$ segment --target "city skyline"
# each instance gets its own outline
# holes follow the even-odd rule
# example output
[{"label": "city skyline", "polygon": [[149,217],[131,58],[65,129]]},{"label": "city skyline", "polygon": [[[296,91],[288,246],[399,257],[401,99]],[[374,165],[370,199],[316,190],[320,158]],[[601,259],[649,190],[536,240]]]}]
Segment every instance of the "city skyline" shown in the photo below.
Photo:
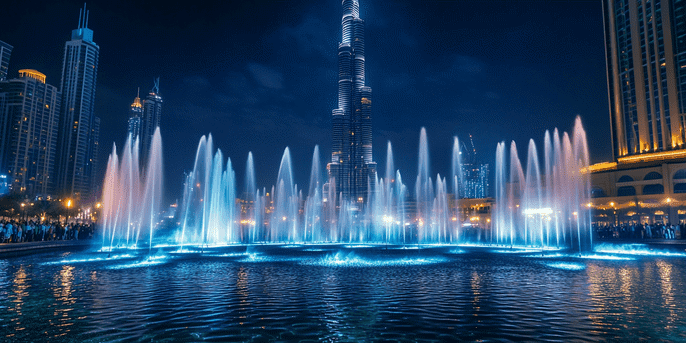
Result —
[{"label": "city skyline", "polygon": [[[155,8],[154,4],[142,5],[139,13],[126,10],[140,5],[131,3],[118,4],[88,3],[101,52],[96,112],[104,118],[101,160],[105,160],[113,141],[122,146],[126,130],[126,108],[131,104],[131,91],[159,74],[164,84],[165,108],[163,131],[168,194],[177,198],[183,171],[191,168],[195,145],[200,136],[212,131],[216,145],[233,158],[240,181],[248,151],[253,151],[259,185],[267,186],[274,183],[278,161],[285,147],[290,145],[298,184],[307,184],[312,148],[319,143],[323,160],[330,150],[330,113],[336,93],[335,82],[337,39],[340,34],[340,1],[330,1],[317,6],[314,2],[290,4],[258,2],[250,6],[241,5],[189,6],[187,21],[170,24],[180,10],[172,5],[159,9],[159,18],[145,21],[143,13]],[[367,22],[368,84],[375,89],[374,130],[374,155],[381,166],[387,139],[392,142],[396,156],[396,165],[410,180],[416,170],[416,154],[421,126],[427,127],[433,173],[447,171],[453,134],[463,139],[471,132],[485,162],[492,162],[496,141],[513,139],[523,146],[530,136],[542,143],[542,131],[556,127],[567,131],[574,115],[580,114],[588,127],[594,161],[611,159],[602,26],[602,7],[599,2],[505,4],[499,3],[431,3],[401,2],[389,7],[372,0],[361,3],[361,13]],[[0,38],[15,46],[9,72],[25,66],[44,71],[51,78],[49,51],[21,43],[25,40],[46,39],[45,33],[27,29],[11,19],[1,27],[9,34]],[[45,3],[36,1],[32,15],[42,19],[48,11],[58,18],[50,17],[50,25],[68,26],[82,2]],[[17,6],[18,17],[29,14],[23,6]],[[492,126],[490,121],[500,119],[504,125]]]}]

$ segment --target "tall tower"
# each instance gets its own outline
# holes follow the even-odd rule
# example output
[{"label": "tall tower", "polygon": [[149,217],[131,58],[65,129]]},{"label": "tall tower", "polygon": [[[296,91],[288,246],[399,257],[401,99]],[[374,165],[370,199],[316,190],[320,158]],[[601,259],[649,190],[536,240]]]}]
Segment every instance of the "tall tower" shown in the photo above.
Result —
[{"label": "tall tower", "polygon": [[80,12],[78,28],[72,31],[71,40],[66,42],[64,52],[61,85],[62,96],[58,142],[57,195],[74,196],[84,199],[90,199],[91,191],[96,189],[95,170],[96,172],[99,128],[99,121],[94,112],[94,105],[99,52],[99,47],[93,41],[93,31],[87,27],[89,14],[85,6]]},{"label": "tall tower", "polygon": [[342,194],[345,199],[361,202],[365,201],[368,192],[369,178],[374,178],[376,171],[376,164],[372,159],[371,90],[365,83],[364,27],[364,22],[359,16],[359,0],[343,0],[342,37],[338,50],[338,107],[332,111],[332,156],[331,161],[327,166],[329,177],[329,187],[335,186],[335,194]]},{"label": "tall tower", "polygon": [[2,119],[2,126],[0,138],[0,165],[2,169],[1,174],[6,174],[9,178],[13,191],[25,194],[32,197],[39,195],[47,196],[51,191],[51,184],[54,172],[60,95],[56,87],[45,83],[46,76],[38,71],[27,69],[21,69],[18,78],[0,83],[0,93],[4,94],[5,102],[4,110],[0,115]]},{"label": "tall tower", "polygon": [[162,107],[163,100],[159,93],[159,78],[154,79],[154,85],[147,96],[143,103],[143,114],[141,124],[141,155],[143,156],[142,161],[147,161],[147,157],[152,143],[152,139],[156,128],[160,126]]},{"label": "tall tower", "polygon": [[134,101],[130,106],[128,122],[128,127],[127,134],[132,136],[132,144],[138,138],[140,137],[141,129],[141,124],[143,112],[143,108],[140,99],[138,90],[138,94]]},{"label": "tall tower", "polygon": [[681,0],[603,0],[603,4],[609,100],[614,159],[619,159],[626,156],[686,148],[686,64],[686,1]]},{"label": "tall tower", "polygon": [[8,71],[8,67],[11,54],[13,48],[10,44],[0,41],[0,81],[6,80]]}]

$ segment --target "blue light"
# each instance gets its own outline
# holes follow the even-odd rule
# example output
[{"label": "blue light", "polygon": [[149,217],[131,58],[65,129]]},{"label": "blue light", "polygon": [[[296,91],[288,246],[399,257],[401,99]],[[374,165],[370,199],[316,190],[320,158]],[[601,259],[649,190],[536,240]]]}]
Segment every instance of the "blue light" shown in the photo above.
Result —
[{"label": "blue light", "polygon": [[577,271],[585,269],[585,265],[581,264],[582,263],[562,262],[554,262],[550,263],[546,263],[547,266],[554,268],[566,270],[572,270]]}]

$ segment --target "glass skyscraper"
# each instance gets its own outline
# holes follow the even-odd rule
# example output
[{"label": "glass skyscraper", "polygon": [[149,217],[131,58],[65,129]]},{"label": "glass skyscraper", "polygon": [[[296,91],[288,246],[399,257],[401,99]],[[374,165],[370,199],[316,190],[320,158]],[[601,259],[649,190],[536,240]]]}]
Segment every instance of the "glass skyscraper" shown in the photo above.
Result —
[{"label": "glass skyscraper", "polygon": [[371,88],[365,85],[364,22],[359,16],[359,0],[343,0],[342,33],[342,39],[338,48],[338,107],[332,111],[332,156],[331,161],[327,166],[329,177],[329,187],[335,187],[335,194],[343,194],[343,198],[362,202],[367,198],[369,179],[373,179],[376,172],[376,163],[372,160]]},{"label": "glass skyscraper", "polygon": [[608,87],[613,148],[614,158],[619,159],[626,156],[661,151],[683,149],[686,138],[686,0],[603,0]]},{"label": "glass skyscraper", "polygon": [[141,122],[141,149],[142,161],[147,161],[147,157],[151,146],[154,133],[156,128],[160,126],[162,107],[163,100],[159,93],[159,78],[154,80],[154,85],[143,102],[143,110]]},{"label": "glass skyscraper", "polygon": [[71,40],[66,42],[64,52],[61,85],[62,96],[58,142],[58,167],[56,185],[58,195],[79,197],[83,199],[88,199],[96,188],[95,174],[96,170],[99,133],[99,118],[95,117],[94,108],[96,82],[99,54],[99,47],[93,41],[93,31],[88,28],[88,21],[89,13],[85,8],[80,12],[78,28],[72,31]]},{"label": "glass skyscraper", "polygon": [[8,72],[8,67],[11,54],[13,47],[10,45],[0,40],[0,81],[6,80]]},{"label": "glass skyscraper", "polygon": [[143,112],[143,108],[138,94],[133,103],[130,106],[129,113],[127,134],[131,136],[132,144],[140,137],[141,127],[141,121]]},{"label": "glass skyscraper", "polygon": [[50,194],[55,163],[60,94],[55,86],[47,84],[45,75],[37,71],[28,69],[21,69],[18,78],[0,82],[0,93],[4,99],[4,110],[0,115],[2,127],[0,133],[0,164],[2,168],[1,174],[6,174],[13,191],[33,196],[41,195],[46,196]]}]

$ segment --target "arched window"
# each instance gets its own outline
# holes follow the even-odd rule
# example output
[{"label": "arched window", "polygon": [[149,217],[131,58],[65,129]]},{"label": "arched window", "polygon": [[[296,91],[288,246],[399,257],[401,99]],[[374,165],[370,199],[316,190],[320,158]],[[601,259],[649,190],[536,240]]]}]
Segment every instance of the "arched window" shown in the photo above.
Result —
[{"label": "arched window", "polygon": [[647,185],[643,187],[643,194],[645,195],[658,194],[664,194],[664,188],[662,184],[653,184],[651,185]]},{"label": "arched window", "polygon": [[636,191],[634,187],[632,186],[622,186],[617,189],[617,195],[620,196],[631,196],[636,195]]},{"label": "arched window", "polygon": [[686,169],[682,169],[678,171],[674,174],[673,180],[674,179],[686,179]]},{"label": "arched window", "polygon": [[594,198],[606,197],[606,193],[605,192],[602,188],[598,187],[593,187],[591,190],[591,197]]},{"label": "arched window", "polygon": [[632,176],[627,175],[623,175],[623,176],[619,178],[617,182],[630,182],[635,180],[631,177]]},{"label": "arched window", "polygon": [[662,179],[662,175],[659,173],[654,171],[649,173],[644,177],[644,180],[653,180]]},{"label": "arched window", "polygon": [[674,193],[686,193],[686,183],[678,183],[674,185]]}]

